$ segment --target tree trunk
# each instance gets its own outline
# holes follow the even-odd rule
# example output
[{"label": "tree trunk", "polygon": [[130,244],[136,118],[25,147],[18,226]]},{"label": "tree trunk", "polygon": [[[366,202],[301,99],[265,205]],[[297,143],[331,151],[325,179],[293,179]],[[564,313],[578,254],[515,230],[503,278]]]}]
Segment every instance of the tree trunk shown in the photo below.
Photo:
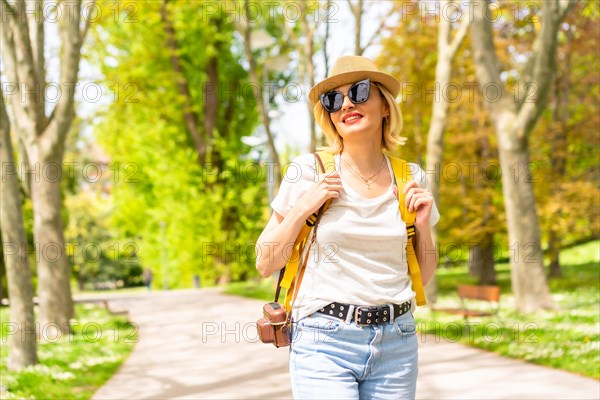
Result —
[{"label": "tree trunk", "polygon": [[[193,109],[191,96],[187,79],[186,80],[179,56],[179,47],[176,39],[175,30],[168,14],[167,6],[168,0],[163,0],[161,8],[161,18],[167,39],[167,45],[171,54],[170,58],[172,67],[175,74],[179,93],[184,100],[184,108],[183,113],[185,123],[188,131],[195,145],[198,161],[201,167],[206,158],[206,146],[200,130],[197,113]],[[215,84],[212,88],[216,94],[217,89]],[[210,107],[214,103],[208,102]],[[212,92],[210,89],[204,92]],[[206,134],[212,134],[212,128],[211,132]],[[209,123],[208,129],[211,128]]]},{"label": "tree trunk", "polygon": [[[444,90],[451,81],[452,71],[452,64],[458,49],[466,36],[469,24],[469,19],[465,17],[453,41],[451,34],[451,25],[447,18],[441,18],[438,27],[438,57],[436,65],[435,81],[436,85],[436,99],[441,99],[432,103],[432,115],[427,137],[426,172],[440,171],[443,157],[443,139],[448,117],[448,112],[450,104],[445,96],[438,96],[439,92]],[[434,305],[437,300],[437,281],[434,274],[426,288],[426,293],[429,304]],[[440,176],[436,175],[429,178],[429,187],[436,204],[440,204],[439,192]],[[432,228],[434,244],[437,243],[437,227]]]},{"label": "tree trunk", "polygon": [[555,229],[551,229],[549,233],[548,244],[548,250],[550,259],[549,272],[549,276],[552,278],[557,278],[562,276],[562,270],[560,264],[560,238]]},{"label": "tree trunk", "polygon": [[[301,2],[301,9],[304,16],[302,20],[303,36],[305,41],[304,48],[304,56],[306,64],[306,70],[309,87],[312,88],[315,84],[315,74],[313,58],[314,54],[314,44],[315,26],[310,24],[309,20],[310,16],[305,2]],[[316,122],[313,110],[312,104],[307,98],[306,102],[310,126],[310,151],[315,152],[317,148],[316,126]]]},{"label": "tree trunk", "polygon": [[479,278],[479,285],[492,285],[496,284],[496,278],[494,258],[493,235],[489,233],[486,233],[480,242],[472,246],[469,251],[469,270],[470,274]]},{"label": "tree trunk", "polygon": [[[532,312],[542,309],[554,308],[544,271],[539,224],[529,166],[529,155],[528,142],[530,134],[545,106],[555,64],[557,33],[561,22],[573,2],[542,1],[542,22],[534,42],[529,61],[521,76],[518,87],[526,87],[525,96],[513,101],[500,77],[499,62],[494,44],[488,1],[474,3],[472,38],[473,55],[478,83],[483,88],[492,85],[500,91],[501,98],[485,99],[498,139],[503,188],[508,226],[512,284],[517,306],[520,312]],[[535,98],[532,102],[532,94]]]},{"label": "tree trunk", "polygon": [[[0,152],[2,168],[2,173],[0,181],[0,226],[2,237],[3,256],[6,261],[6,270],[8,290],[10,304],[9,341],[9,351],[8,368],[12,370],[20,369],[37,363],[37,357],[32,278],[28,260],[27,241],[24,227],[20,193],[16,173],[16,166],[13,156],[13,149],[10,136],[10,125],[4,102],[4,93],[0,92]],[[11,167],[15,167],[14,173],[8,172]]]},{"label": "tree trunk", "polygon": [[509,243],[509,248],[511,263],[511,273],[513,292],[517,300],[519,309],[523,312],[531,312],[541,309],[552,309],[553,305],[544,271],[539,223],[537,214],[534,194],[529,167],[529,155],[528,148],[523,142],[520,146],[510,147],[505,145],[509,140],[501,134],[499,138],[500,147],[499,152],[501,168],[503,173],[502,178],[504,196],[508,223]]},{"label": "tree trunk", "polygon": [[[249,74],[251,82],[255,82],[258,86],[257,101],[262,122],[264,128],[266,133],[270,152],[270,160],[275,166],[274,170],[273,183],[272,183],[275,189],[279,187],[282,179],[281,174],[281,166],[273,135],[270,128],[270,118],[268,114],[268,104],[265,104],[263,87],[264,83],[259,80],[256,68],[256,63],[252,53],[251,34],[252,27],[250,21],[246,21],[247,24],[243,32],[244,42],[244,52],[249,65]],[[250,15],[249,6],[249,0],[244,0],[244,7],[246,15]]]},{"label": "tree trunk", "polygon": [[[62,218],[62,206],[60,181],[56,182],[43,174],[40,179],[33,179],[31,183],[31,197],[34,210],[34,239],[37,247],[38,271],[38,295],[40,299],[40,323],[50,332],[56,329],[56,334],[69,332],[69,320],[73,318],[74,312],[70,284],[70,266],[64,243],[64,230]],[[62,150],[57,154],[53,154],[35,161],[41,171],[52,171],[55,165],[62,165]]]},{"label": "tree trunk", "polygon": [[[13,124],[26,153],[27,167],[33,171],[30,187],[34,216],[34,236],[38,263],[38,289],[40,305],[40,322],[49,336],[55,331],[70,332],[68,323],[74,314],[70,285],[69,264],[65,249],[61,211],[61,174],[64,143],[75,115],[74,106],[75,87],[77,83],[82,44],[91,20],[81,21],[81,2],[66,4],[62,2],[57,2],[57,14],[70,17],[58,20],[58,31],[61,40],[60,59],[60,78],[61,94],[49,117],[45,112],[46,103],[43,89],[46,84],[43,29],[44,21],[38,14],[28,13],[23,0],[13,6],[3,0],[1,6],[4,19],[0,27],[3,42],[2,53],[7,79],[17,87],[11,98],[11,108],[14,119]],[[34,89],[35,95],[25,96],[20,92],[23,88]]]},{"label": "tree trunk", "polygon": [[[325,32],[322,43],[322,49],[323,59],[325,70],[325,78],[329,73],[329,56],[327,50],[329,40],[330,36],[330,25],[331,23],[329,18],[326,18],[325,25]],[[319,145],[322,147],[326,146],[326,140],[325,135],[321,134],[320,136]],[[324,10],[325,9],[328,13],[333,1],[327,0]]]},{"label": "tree trunk", "polygon": [[362,25],[363,6],[364,7],[363,0],[358,0],[357,4],[352,3],[348,0],[348,4],[352,13],[354,17],[355,27],[354,31],[355,35],[354,41],[355,46],[354,53],[356,55],[362,55],[365,49],[361,47]]},{"label": "tree trunk", "polygon": [[[572,55],[571,46],[573,39],[573,34],[570,29],[566,34],[568,49],[564,61],[561,66],[560,71],[554,83],[554,96],[552,104],[552,119],[557,129],[551,143],[550,164],[551,164],[552,174],[555,178],[553,182],[555,187],[554,190],[559,200],[563,191],[562,184],[565,180],[567,162],[566,157],[568,140],[569,99],[571,64]],[[548,241],[548,247],[550,259],[549,272],[549,277],[562,277],[562,272],[560,262],[560,251],[562,242],[560,232],[553,222],[550,227]],[[559,219],[564,218],[564,214],[560,211],[554,216]]]},{"label": "tree trunk", "polygon": [[[470,275],[479,277],[479,284],[484,285],[496,284],[494,244],[494,237],[496,230],[491,208],[493,203],[493,184],[490,179],[485,178],[475,180],[474,188],[478,193],[482,193],[482,209],[480,223],[478,231],[482,232],[477,243],[470,248],[469,261]],[[485,164],[491,162],[490,149],[490,145],[487,134],[483,129],[486,126],[482,102],[478,102],[473,114],[473,124],[475,127],[475,133],[478,138],[476,154],[481,163]]]}]

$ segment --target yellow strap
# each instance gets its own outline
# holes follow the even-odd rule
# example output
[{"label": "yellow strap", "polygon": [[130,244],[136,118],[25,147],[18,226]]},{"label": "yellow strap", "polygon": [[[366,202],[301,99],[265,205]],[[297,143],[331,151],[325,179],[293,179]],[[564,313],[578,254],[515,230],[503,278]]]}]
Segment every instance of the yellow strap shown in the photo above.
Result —
[{"label": "yellow strap", "polygon": [[409,164],[405,161],[391,156],[389,156],[398,188],[399,204],[399,208],[402,218],[406,225],[409,236],[406,250],[409,273],[412,283],[412,287],[416,294],[416,303],[420,306],[426,304],[425,292],[422,281],[419,265],[414,248],[413,242],[415,233],[414,228],[416,217],[416,212],[409,213],[405,201],[406,196],[403,192],[404,185],[412,180],[412,177]]},{"label": "yellow strap", "polygon": [[297,272],[301,250],[304,246],[306,239],[312,228],[305,223],[302,228],[294,244],[290,257],[286,266],[285,272],[280,285],[282,288],[289,289],[294,278]]},{"label": "yellow strap", "polygon": [[[420,306],[426,304],[425,294],[418,262],[414,248],[413,241],[416,212],[409,213],[405,204],[405,196],[402,192],[405,184],[411,181],[412,177],[409,164],[405,161],[394,157],[388,156],[391,161],[392,167],[398,188],[399,202],[399,208],[402,218],[406,225],[409,236],[406,250],[409,273],[412,283],[412,288],[416,294],[416,303]],[[296,289],[294,284],[296,276],[298,272],[300,257],[305,247],[307,239],[313,227],[305,223],[302,228],[294,244],[292,253],[289,260],[281,283],[281,287],[287,289],[284,304],[285,308],[290,312],[292,299]],[[322,151],[318,153],[325,167],[325,172],[331,172],[335,170],[334,156],[330,153]],[[316,171],[323,173],[316,161]]]},{"label": "yellow strap", "polygon": [[[294,244],[290,258],[286,266],[285,272],[280,285],[283,288],[287,289],[284,302],[284,306],[288,312],[291,310],[291,303],[296,288],[294,284],[298,271],[300,257],[303,253],[307,239],[313,227],[315,219],[311,214],[307,220],[310,224],[306,223],[302,226],[301,230]],[[334,154],[324,151],[317,152],[326,170],[322,172],[319,163],[315,160],[315,171],[319,171],[319,173],[332,172],[335,170]],[[330,202],[327,201],[325,210],[329,206]]]}]

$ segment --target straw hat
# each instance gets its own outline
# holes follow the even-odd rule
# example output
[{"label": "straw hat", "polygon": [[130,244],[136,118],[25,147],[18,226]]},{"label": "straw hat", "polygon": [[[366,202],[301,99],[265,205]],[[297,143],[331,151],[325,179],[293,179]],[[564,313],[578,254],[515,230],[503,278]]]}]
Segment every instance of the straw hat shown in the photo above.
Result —
[{"label": "straw hat", "polygon": [[342,85],[351,84],[364,79],[369,79],[373,82],[377,82],[384,86],[395,98],[398,94],[400,89],[400,83],[397,79],[390,75],[379,71],[375,65],[370,59],[360,56],[343,56],[338,58],[329,73],[329,77],[315,85],[309,92],[309,99],[313,104],[319,101],[319,96]]}]

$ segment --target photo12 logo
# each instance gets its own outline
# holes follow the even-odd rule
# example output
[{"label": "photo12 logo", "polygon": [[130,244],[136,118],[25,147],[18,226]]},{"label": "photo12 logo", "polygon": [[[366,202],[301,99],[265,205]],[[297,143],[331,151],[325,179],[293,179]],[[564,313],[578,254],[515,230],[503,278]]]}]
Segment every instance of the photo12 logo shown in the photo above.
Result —
[{"label": "photo12 logo", "polygon": [[106,18],[111,18],[116,23],[135,23],[139,22],[138,18],[139,4],[135,2],[111,1],[76,1],[70,0],[58,1],[18,1],[14,2],[4,1],[0,2],[1,18],[2,24],[8,23],[10,17],[15,17],[24,22],[29,19],[38,24],[42,22],[49,23],[58,23],[61,21],[73,22],[77,20],[89,23],[97,23]]},{"label": "photo12 logo", "polygon": [[139,101],[136,96],[139,92],[139,88],[136,84],[129,82],[48,82],[44,83],[36,82],[32,84],[7,81],[1,83],[2,91],[4,95],[4,101],[7,103],[11,100],[15,99],[24,104],[28,102],[38,103],[43,101],[49,104],[55,104],[59,102],[62,97],[71,93],[75,94],[76,98],[86,103],[99,103],[103,98],[114,103],[122,102],[127,103],[138,103]]}]

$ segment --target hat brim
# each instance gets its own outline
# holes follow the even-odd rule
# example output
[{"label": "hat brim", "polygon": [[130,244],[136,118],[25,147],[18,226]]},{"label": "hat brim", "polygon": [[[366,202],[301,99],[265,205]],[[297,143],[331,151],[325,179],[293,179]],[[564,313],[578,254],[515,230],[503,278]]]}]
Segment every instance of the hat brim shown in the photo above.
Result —
[{"label": "hat brim", "polygon": [[320,82],[311,88],[309,95],[309,100],[314,104],[318,102],[320,95],[341,86],[348,84],[352,84],[361,80],[368,79],[372,82],[376,82],[382,85],[391,93],[394,98],[398,96],[400,88],[400,82],[392,76],[385,73],[374,71],[352,71],[350,72],[342,73],[328,78]]}]

